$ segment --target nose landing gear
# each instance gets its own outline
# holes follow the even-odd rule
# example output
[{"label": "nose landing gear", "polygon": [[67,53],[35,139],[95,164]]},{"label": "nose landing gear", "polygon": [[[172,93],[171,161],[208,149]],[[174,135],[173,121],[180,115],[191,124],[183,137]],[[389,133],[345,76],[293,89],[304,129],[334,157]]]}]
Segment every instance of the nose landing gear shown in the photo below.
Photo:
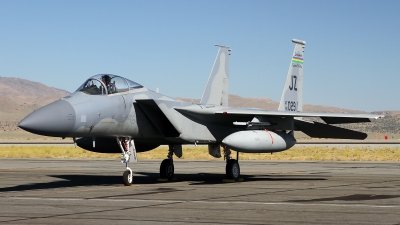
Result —
[{"label": "nose landing gear", "polygon": [[129,186],[132,184],[133,180],[133,173],[131,169],[129,167],[129,162],[132,156],[133,158],[133,162],[137,162],[137,158],[136,151],[133,139],[129,138],[116,138],[118,144],[121,150],[121,163],[125,163],[126,169],[123,174],[123,182],[125,186]]}]

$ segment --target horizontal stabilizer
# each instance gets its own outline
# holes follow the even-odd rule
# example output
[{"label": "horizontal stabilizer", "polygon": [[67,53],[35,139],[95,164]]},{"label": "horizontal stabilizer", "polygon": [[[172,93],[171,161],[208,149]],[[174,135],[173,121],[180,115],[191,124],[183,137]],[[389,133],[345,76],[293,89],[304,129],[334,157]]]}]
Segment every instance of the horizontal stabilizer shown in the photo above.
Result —
[{"label": "horizontal stabilizer", "polygon": [[326,124],[315,122],[308,122],[301,120],[294,120],[294,123],[297,129],[301,131],[311,137],[316,138],[322,138],[345,139],[352,139],[363,140],[367,138],[367,134],[365,133],[360,132],[334,126]]},{"label": "horizontal stabilizer", "polygon": [[368,118],[358,118],[340,117],[320,117],[322,120],[328,124],[335,124],[352,123],[359,123],[366,122],[370,122],[372,121]]}]

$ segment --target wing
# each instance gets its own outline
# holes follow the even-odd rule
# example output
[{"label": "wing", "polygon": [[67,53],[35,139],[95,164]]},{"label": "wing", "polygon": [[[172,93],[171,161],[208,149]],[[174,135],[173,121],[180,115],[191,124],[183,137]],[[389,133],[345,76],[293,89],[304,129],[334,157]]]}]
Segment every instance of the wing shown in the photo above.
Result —
[{"label": "wing", "polygon": [[224,110],[219,110],[215,112],[216,114],[231,115],[249,115],[256,116],[279,117],[318,117],[328,124],[356,123],[365,122],[371,122],[371,119],[376,119],[383,118],[385,115],[365,114],[356,114],[334,113],[330,113],[308,112],[301,112],[279,111],[270,111],[259,109],[251,109],[234,108],[230,109]]},{"label": "wing", "polygon": [[385,115],[367,114],[356,114],[334,113],[306,112],[277,111],[272,111],[260,109],[252,108],[232,108],[210,107],[206,107],[199,105],[194,105],[187,107],[176,107],[175,110],[187,115],[206,121],[213,122],[218,122],[225,124],[229,121],[232,125],[235,121],[247,122],[252,120],[251,119],[257,116],[265,117],[270,118],[281,118],[312,117],[318,117],[328,124],[356,123],[365,122],[371,122],[371,119],[376,119],[383,118]]},{"label": "wing", "polygon": [[[324,138],[357,139],[365,139],[367,134],[360,132],[333,126],[328,124],[357,123],[364,122],[369,122],[373,119],[376,119],[384,117],[383,115],[367,114],[354,114],[332,113],[306,112],[274,111],[270,111],[261,109],[247,108],[233,108],[211,107],[207,107],[199,105],[193,105],[191,106],[174,108],[176,110],[190,118],[194,118],[209,123],[232,127],[239,125],[263,125],[270,129],[283,130],[298,130],[303,132],[311,137]],[[300,117],[318,117],[327,123],[309,122],[298,119]]]}]

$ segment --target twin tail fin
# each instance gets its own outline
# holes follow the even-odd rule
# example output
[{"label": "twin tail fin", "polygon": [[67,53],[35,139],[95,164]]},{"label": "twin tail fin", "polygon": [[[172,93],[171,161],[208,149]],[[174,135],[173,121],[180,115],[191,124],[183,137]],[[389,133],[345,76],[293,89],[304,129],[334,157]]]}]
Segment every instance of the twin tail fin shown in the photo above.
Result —
[{"label": "twin tail fin", "polygon": [[280,111],[284,111],[303,112],[303,97],[302,99],[303,91],[303,69],[304,51],[306,42],[301,40],[293,39],[292,42],[296,44],[292,56],[287,76],[282,95],[278,109]]},{"label": "twin tail fin", "polygon": [[229,65],[231,49],[227,46],[215,45],[219,47],[219,50],[212,69],[211,73],[209,77],[208,82],[203,94],[200,104],[205,105],[211,105],[228,106],[228,98],[229,76]]}]

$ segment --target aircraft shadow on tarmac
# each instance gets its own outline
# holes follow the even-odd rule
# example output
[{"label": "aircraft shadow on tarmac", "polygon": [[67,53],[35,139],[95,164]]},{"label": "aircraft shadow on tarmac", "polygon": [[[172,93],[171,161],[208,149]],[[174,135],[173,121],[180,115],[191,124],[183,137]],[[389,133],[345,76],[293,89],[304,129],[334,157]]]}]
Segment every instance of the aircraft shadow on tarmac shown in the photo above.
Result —
[{"label": "aircraft shadow on tarmac", "polygon": [[379,200],[388,199],[399,198],[400,196],[400,195],[388,195],[360,194],[355,194],[351,195],[348,195],[335,197],[321,198],[312,199],[302,200],[292,200],[287,202],[296,202],[300,203],[309,202],[319,202],[338,201],[356,201],[375,200]]},{"label": "aircraft shadow on tarmac", "polygon": [[[58,180],[40,183],[33,183],[17,185],[18,186],[0,188],[0,192],[39,190],[84,186],[103,186],[122,185],[122,181],[120,175],[94,175],[72,174],[66,175],[46,175],[63,180]],[[166,182],[189,182],[189,185],[203,185],[224,184],[225,174],[201,173],[196,174],[175,174],[176,179]],[[289,175],[285,174],[279,175],[275,174],[273,175],[242,175],[243,182],[269,181],[273,182],[278,181],[286,181],[290,182],[314,180],[326,180],[326,178],[310,175]],[[158,173],[153,173],[137,172],[132,184],[150,184],[161,183],[158,181],[159,175]]]}]

